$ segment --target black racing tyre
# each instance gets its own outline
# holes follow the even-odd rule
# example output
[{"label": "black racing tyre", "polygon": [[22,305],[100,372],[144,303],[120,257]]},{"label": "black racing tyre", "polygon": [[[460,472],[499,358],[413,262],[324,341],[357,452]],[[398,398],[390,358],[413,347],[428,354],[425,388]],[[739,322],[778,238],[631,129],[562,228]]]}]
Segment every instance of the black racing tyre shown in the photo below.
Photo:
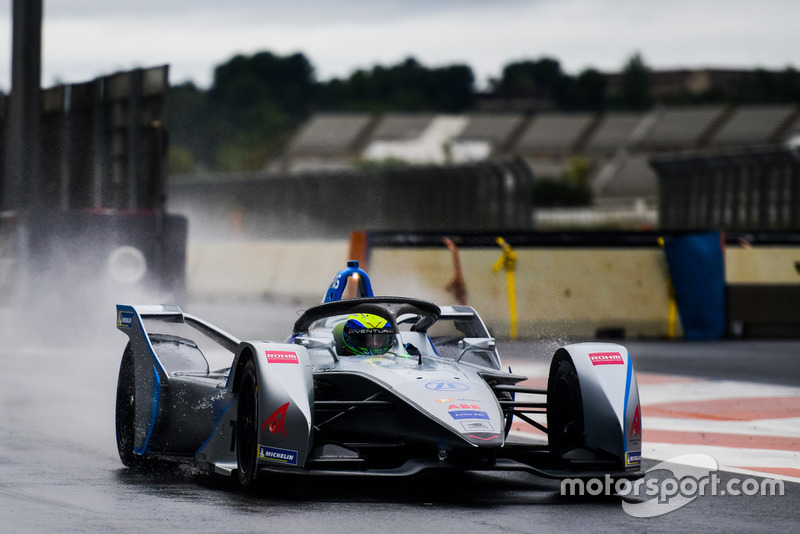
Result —
[{"label": "black racing tyre", "polygon": [[238,405],[235,434],[238,479],[240,486],[246,489],[254,489],[257,475],[258,433],[258,379],[255,364],[252,358],[248,358],[243,368],[243,373],[238,395]]},{"label": "black racing tyre", "polygon": [[551,452],[556,460],[560,462],[566,461],[565,456],[571,451],[585,446],[585,438],[584,415],[580,386],[575,366],[566,352],[558,351],[551,364],[548,382],[547,403],[548,438]]},{"label": "black racing tyre", "polygon": [[118,452],[123,465],[130,467],[140,467],[143,463],[143,458],[139,455],[134,454],[135,418],[135,408],[136,404],[134,362],[130,343],[128,343],[122,357],[118,378],[115,415],[116,437]]}]

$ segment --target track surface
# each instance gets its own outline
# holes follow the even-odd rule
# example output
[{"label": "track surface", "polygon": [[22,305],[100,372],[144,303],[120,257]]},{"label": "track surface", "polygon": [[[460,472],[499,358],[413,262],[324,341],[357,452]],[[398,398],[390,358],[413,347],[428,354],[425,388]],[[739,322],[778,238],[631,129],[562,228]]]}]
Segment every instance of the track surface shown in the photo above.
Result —
[{"label": "track surface", "polygon": [[[636,341],[627,342],[637,369],[642,398],[646,467],[686,452],[709,454],[727,471],[718,473],[723,483],[734,477],[782,475],[784,496],[704,496],[669,514],[651,518],[632,517],[622,509],[620,497],[562,498],[559,483],[522,474],[473,474],[424,476],[403,480],[319,478],[279,480],[262,492],[249,494],[183,467],[156,472],[139,472],[123,468],[116,455],[113,418],[116,377],[125,337],[113,329],[113,316],[103,324],[74,325],[72,344],[29,336],[14,349],[8,340],[0,346],[0,362],[4,371],[0,378],[0,526],[7,532],[163,531],[310,532],[561,532],[568,530],[615,532],[623,530],[657,532],[696,531],[794,531],[800,515],[795,504],[800,501],[798,437],[800,397],[800,341],[762,342],[742,341],[698,344]],[[292,310],[249,306],[197,305],[186,309],[243,337],[265,337],[257,332],[287,332],[296,317]],[[540,381],[556,342],[500,343],[501,354],[516,372],[529,372],[532,382]]]}]

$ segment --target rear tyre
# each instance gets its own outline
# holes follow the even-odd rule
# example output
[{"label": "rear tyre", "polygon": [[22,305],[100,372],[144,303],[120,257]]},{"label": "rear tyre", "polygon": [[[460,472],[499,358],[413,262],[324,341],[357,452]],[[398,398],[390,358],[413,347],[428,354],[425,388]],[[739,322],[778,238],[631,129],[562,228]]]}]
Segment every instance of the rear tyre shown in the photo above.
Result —
[{"label": "rear tyre", "polygon": [[130,342],[124,351],[119,372],[116,399],[115,419],[117,448],[121,460],[124,465],[130,467],[141,467],[144,462],[142,456],[134,454],[135,420],[135,409],[136,405],[134,361]]},{"label": "rear tyre", "polygon": [[584,416],[580,386],[576,369],[568,354],[564,351],[558,351],[554,357],[551,366],[548,382],[547,405],[548,437],[551,453],[559,463],[568,463],[570,452],[585,449],[585,437]]},{"label": "rear tyre", "polygon": [[244,366],[242,379],[239,390],[235,440],[236,448],[238,481],[241,487],[247,489],[253,489],[256,483],[257,471],[258,437],[258,380],[255,365],[252,358],[248,358]]}]

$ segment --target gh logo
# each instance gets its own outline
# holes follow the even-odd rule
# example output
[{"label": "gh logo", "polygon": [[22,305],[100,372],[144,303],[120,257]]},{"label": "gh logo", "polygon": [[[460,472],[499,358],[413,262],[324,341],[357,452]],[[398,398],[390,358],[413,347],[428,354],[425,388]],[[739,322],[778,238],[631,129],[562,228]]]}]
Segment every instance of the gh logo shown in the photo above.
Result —
[{"label": "gh logo", "polygon": [[425,387],[430,390],[439,391],[464,391],[469,389],[469,387],[463,384],[457,382],[445,381],[434,381],[426,384]]}]

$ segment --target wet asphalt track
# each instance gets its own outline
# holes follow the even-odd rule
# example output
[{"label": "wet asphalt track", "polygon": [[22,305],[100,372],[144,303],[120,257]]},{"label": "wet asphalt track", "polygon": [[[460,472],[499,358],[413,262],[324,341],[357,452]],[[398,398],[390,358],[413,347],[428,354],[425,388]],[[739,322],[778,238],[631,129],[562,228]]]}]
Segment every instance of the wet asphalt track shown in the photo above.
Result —
[{"label": "wet asphalt track", "polygon": [[[209,478],[183,466],[149,473],[125,469],[118,460],[114,438],[114,397],[119,360],[126,338],[113,329],[113,316],[101,327],[89,321],[70,326],[79,342],[65,343],[47,337],[28,337],[14,347],[7,332],[0,347],[0,362],[4,371],[0,378],[0,532],[146,532],[419,532],[547,532],[582,531],[713,532],[794,531],[799,520],[800,485],[786,482],[784,496],[701,496],[683,508],[663,516],[647,519],[631,517],[622,510],[620,498],[567,498],[559,496],[559,483],[523,474],[437,474],[402,480],[322,478],[278,479],[257,494],[244,493],[222,480]],[[639,371],[799,385],[800,341],[687,343],[634,341],[627,342]],[[242,337],[262,337],[255,332],[286,332],[295,319],[284,307],[275,312],[258,304],[243,306],[200,304],[186,310],[208,319]],[[553,344],[538,342],[500,343],[501,353],[510,361],[547,361]]]}]

